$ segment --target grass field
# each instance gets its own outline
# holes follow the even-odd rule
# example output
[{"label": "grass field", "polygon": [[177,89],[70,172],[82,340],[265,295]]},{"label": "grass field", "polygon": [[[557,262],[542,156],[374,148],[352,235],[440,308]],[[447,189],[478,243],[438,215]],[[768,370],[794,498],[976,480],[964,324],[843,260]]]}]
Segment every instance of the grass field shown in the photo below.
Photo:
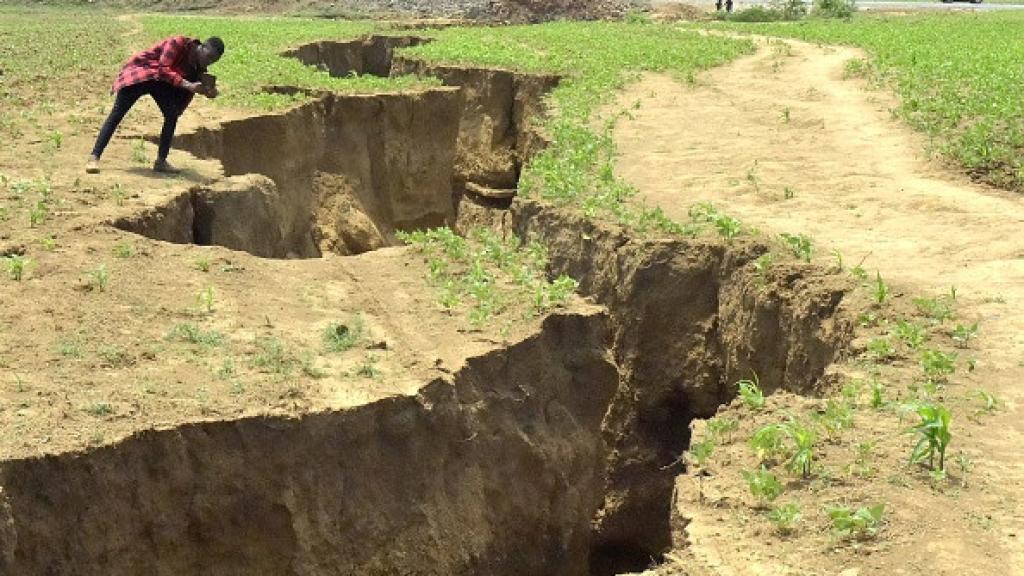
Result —
[{"label": "grass field", "polygon": [[872,54],[871,72],[876,78],[890,84],[903,100],[898,114],[914,127],[929,135],[936,150],[954,159],[970,172],[996,185],[1020,191],[1024,190],[1024,105],[1020,97],[1020,87],[1024,79],[1024,44],[1018,32],[1024,24],[1024,13],[1001,13],[912,16],[859,16],[850,21],[811,20],[795,23],[728,25],[730,29],[796,38],[815,42],[848,44],[863,48]]}]

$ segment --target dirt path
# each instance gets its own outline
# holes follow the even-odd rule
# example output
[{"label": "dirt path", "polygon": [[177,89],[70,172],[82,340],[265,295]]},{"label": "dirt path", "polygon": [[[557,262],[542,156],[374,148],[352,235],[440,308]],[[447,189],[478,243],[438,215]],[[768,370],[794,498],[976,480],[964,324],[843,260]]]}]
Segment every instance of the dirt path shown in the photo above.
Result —
[{"label": "dirt path", "polygon": [[[643,201],[663,207],[671,217],[685,221],[688,208],[697,201],[713,201],[720,209],[748,224],[773,233],[804,233],[814,238],[816,257],[825,261],[833,248],[840,250],[848,266],[863,260],[872,277],[876,269],[907,298],[948,292],[955,285],[962,319],[979,320],[978,371],[963,383],[989,390],[1005,402],[1008,409],[982,427],[954,414],[954,427],[960,428],[959,447],[974,455],[978,473],[989,480],[986,494],[963,506],[992,517],[989,527],[971,526],[951,510],[936,512],[938,534],[918,551],[893,552],[913,566],[938,568],[937,573],[959,573],[982,553],[998,567],[1024,566],[1020,527],[1023,520],[1024,468],[1020,461],[1020,446],[1024,445],[1024,420],[1020,416],[1024,375],[1024,247],[1024,198],[971,183],[965,177],[922,156],[927,141],[893,119],[889,111],[895,104],[886,93],[867,91],[863,82],[843,78],[845,62],[864,55],[847,48],[821,48],[801,43],[761,40],[758,53],[700,77],[695,87],[683,85],[666,76],[649,75],[623,95],[620,105],[641,104],[617,127],[618,173],[640,190]],[[971,530],[984,530],[998,541],[1000,550],[971,550]]]}]

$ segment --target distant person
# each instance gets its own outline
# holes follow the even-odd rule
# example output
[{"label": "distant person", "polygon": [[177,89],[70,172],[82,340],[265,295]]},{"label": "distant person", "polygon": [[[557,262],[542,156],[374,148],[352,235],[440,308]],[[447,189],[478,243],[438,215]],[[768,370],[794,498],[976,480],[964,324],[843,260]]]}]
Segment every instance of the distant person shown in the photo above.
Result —
[{"label": "distant person", "polygon": [[167,159],[178,118],[190,103],[194,94],[201,94],[214,99],[218,94],[212,77],[206,74],[207,68],[220,59],[225,49],[223,41],[217,37],[210,37],[204,42],[183,36],[175,36],[162,41],[146,51],[133,55],[121,70],[111,90],[116,96],[114,106],[102,127],[86,166],[86,173],[99,173],[99,161],[116,128],[139,98],[147,94],[155,100],[164,117],[157,158],[153,166],[153,171],[165,173],[180,172],[168,163]]}]

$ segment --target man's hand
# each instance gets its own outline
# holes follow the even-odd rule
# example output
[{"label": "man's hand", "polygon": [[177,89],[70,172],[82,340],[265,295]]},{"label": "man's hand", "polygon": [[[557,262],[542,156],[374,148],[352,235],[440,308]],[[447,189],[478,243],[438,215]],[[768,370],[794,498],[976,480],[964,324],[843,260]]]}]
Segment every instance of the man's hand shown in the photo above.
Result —
[{"label": "man's hand", "polygon": [[202,84],[198,82],[191,82],[187,80],[183,82],[182,87],[188,91],[193,94],[201,94],[205,92],[205,90]]}]

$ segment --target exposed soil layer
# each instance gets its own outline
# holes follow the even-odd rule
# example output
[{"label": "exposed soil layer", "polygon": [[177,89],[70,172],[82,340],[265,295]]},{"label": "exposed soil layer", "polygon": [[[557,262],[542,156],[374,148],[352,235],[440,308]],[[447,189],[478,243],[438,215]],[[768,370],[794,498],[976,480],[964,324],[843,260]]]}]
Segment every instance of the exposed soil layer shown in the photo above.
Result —
[{"label": "exposed soil layer", "polygon": [[610,450],[605,501],[595,520],[593,552],[605,562],[624,557],[643,562],[623,567],[640,570],[671,547],[670,504],[674,480],[681,470],[678,457],[689,445],[689,423],[695,418],[707,418],[736,395],[734,381],[756,374],[766,393],[782,390],[814,395],[826,368],[837,360],[853,336],[855,314],[843,307],[844,297],[853,286],[849,280],[809,265],[781,266],[763,278],[748,264],[769,249],[764,244],[737,242],[733,244],[696,240],[645,240],[631,237],[619,228],[597,225],[570,210],[517,200],[510,215],[511,226],[520,237],[541,242],[550,251],[552,274],[566,274],[580,281],[579,291],[609,308],[614,328],[614,353],[620,369],[620,386],[603,427]]},{"label": "exposed soil layer", "polygon": [[282,56],[294,58],[307,65],[314,66],[336,77],[343,77],[353,74],[386,77],[390,75],[392,62],[395,49],[419,45],[430,41],[430,39],[411,36],[388,36],[374,35],[367,38],[341,42],[326,40],[303,45],[283,53]]},{"label": "exposed soil layer", "polygon": [[326,251],[352,255],[394,243],[396,231],[442,226],[454,220],[451,186],[458,123],[461,113],[461,96],[455,88],[440,88],[413,92],[370,95],[324,94],[314,101],[277,114],[235,120],[177,136],[175,145],[200,157],[219,159],[227,176],[259,174],[271,179],[250,178],[192,190],[191,203],[179,198],[159,211],[169,215],[157,220],[143,213],[136,221],[119,221],[117,227],[163,240],[218,244],[267,257],[317,257]]},{"label": "exposed soil layer", "polygon": [[367,38],[344,42],[322,41],[301,46],[283,54],[326,71],[333,76],[346,76],[352,73],[386,76],[410,74],[440,79],[446,86],[458,87],[463,95],[463,112],[459,124],[458,151],[455,169],[455,192],[459,195],[469,192],[475,195],[491,190],[515,190],[522,165],[546,144],[535,124],[544,114],[544,96],[558,85],[560,77],[556,75],[528,74],[506,70],[433,64],[395,54],[396,49],[425,43],[430,39],[412,36],[371,36]]},{"label": "exposed soil layer", "polygon": [[0,568],[4,574],[240,574],[581,574],[586,572],[590,518],[601,500],[604,452],[599,427],[617,383],[617,371],[607,352],[605,316],[592,310],[548,317],[536,334],[520,342],[471,359],[453,375],[427,384],[414,394],[394,397],[344,411],[311,413],[295,418],[260,417],[141,432],[117,444],[85,453],[7,461],[0,464]]}]

